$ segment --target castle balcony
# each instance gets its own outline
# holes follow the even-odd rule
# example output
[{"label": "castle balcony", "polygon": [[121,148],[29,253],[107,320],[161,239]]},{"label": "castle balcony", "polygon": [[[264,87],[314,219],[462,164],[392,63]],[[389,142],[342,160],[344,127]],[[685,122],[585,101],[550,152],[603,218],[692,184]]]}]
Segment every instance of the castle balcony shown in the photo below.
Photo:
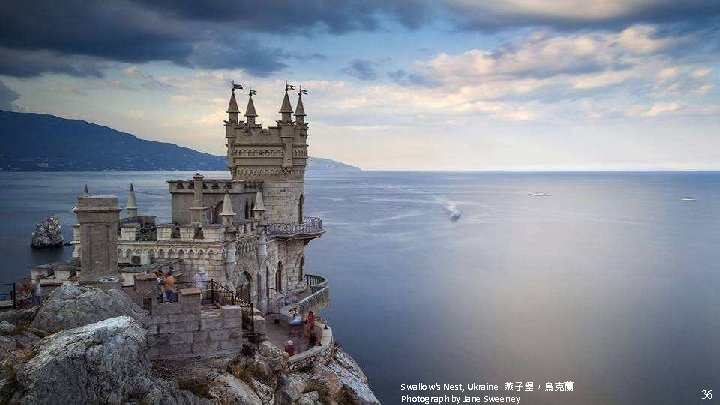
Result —
[{"label": "castle balcony", "polygon": [[323,234],[324,232],[321,218],[315,217],[305,217],[303,222],[299,223],[272,223],[267,226],[267,235],[271,237],[282,238],[314,238]]}]

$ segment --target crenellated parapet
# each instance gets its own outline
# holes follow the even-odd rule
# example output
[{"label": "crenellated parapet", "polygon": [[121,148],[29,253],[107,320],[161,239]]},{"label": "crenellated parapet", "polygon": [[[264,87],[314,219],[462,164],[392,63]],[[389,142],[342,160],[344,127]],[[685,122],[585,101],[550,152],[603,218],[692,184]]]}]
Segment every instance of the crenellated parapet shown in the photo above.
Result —
[{"label": "crenellated parapet", "polygon": [[225,121],[228,167],[231,172],[233,180],[272,180],[276,181],[289,178],[297,180],[303,177],[307,159],[307,146],[308,126],[305,122],[305,114],[302,102],[302,95],[307,93],[301,90],[298,97],[298,109],[295,114],[296,120],[292,120],[293,109],[289,99],[288,91],[295,88],[287,85],[280,111],[281,119],[276,121],[276,125],[263,128],[261,124],[256,123],[257,116],[252,97],[257,93],[250,89],[246,116],[247,122],[235,119],[237,112],[234,91],[231,97],[228,120]]}]

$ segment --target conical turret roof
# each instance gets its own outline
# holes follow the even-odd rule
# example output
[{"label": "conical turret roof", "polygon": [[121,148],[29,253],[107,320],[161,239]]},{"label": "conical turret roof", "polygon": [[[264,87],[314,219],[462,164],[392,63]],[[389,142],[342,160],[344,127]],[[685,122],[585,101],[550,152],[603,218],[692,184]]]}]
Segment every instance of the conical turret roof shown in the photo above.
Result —
[{"label": "conical turret roof", "polygon": [[264,212],[265,210],[262,193],[261,191],[257,191],[255,201],[255,207],[254,205],[253,211],[257,211]]},{"label": "conical turret roof", "polygon": [[257,116],[253,100],[251,95],[250,97],[247,106],[245,116],[248,117],[257,117]]},{"label": "conical turret roof", "polygon": [[279,112],[282,113],[291,113],[293,112],[292,107],[290,103],[288,92],[286,90],[281,108]]},{"label": "conical turret roof", "polygon": [[238,105],[236,100],[234,91],[233,91],[230,99],[229,106],[227,112],[230,113],[235,112],[239,112]]},{"label": "conical turret roof", "polygon": [[229,193],[226,191],[223,201],[223,209],[221,213],[219,214],[222,216],[234,216],[235,214],[233,210],[231,201]]},{"label": "conical turret roof", "polygon": [[130,187],[128,199],[127,204],[127,209],[133,209],[137,208],[136,199],[133,183],[130,183]]},{"label": "conical turret roof", "polygon": [[306,116],[304,109],[304,106],[302,100],[302,94],[299,94],[298,99],[298,100],[295,112],[295,116]]}]

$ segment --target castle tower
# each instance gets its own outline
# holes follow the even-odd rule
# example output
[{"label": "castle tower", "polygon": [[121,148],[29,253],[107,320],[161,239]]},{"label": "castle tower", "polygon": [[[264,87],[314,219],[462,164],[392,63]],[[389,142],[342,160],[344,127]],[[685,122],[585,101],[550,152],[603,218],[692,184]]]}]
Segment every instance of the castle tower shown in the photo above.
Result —
[{"label": "castle tower", "polygon": [[236,124],[238,123],[239,111],[237,102],[235,96],[235,89],[233,87],[231,97],[229,102],[229,106],[227,111],[228,115],[228,121],[231,123]]},{"label": "castle tower", "polygon": [[246,110],[245,117],[246,117],[248,126],[252,126],[256,125],[256,120],[257,114],[254,105],[252,96],[255,94],[255,90],[250,90],[249,94],[249,98]]},{"label": "castle tower", "polygon": [[306,115],[304,110],[304,106],[302,100],[303,91],[301,88],[298,94],[298,100],[295,112],[296,122],[296,124],[300,125],[304,124],[304,119]]},{"label": "castle tower", "polygon": [[203,221],[203,215],[207,207],[203,206],[203,176],[197,173],[193,177],[194,182],[193,184],[194,188],[194,192],[193,205],[189,208],[191,212],[191,222],[196,225],[202,225]]},{"label": "castle tower", "polygon": [[291,116],[293,112],[292,106],[291,106],[289,98],[288,91],[289,86],[286,84],[286,89],[282,104],[279,113],[281,113],[281,121],[278,122],[287,123],[291,123]]},{"label": "castle tower", "polygon": [[227,227],[231,227],[233,219],[235,215],[232,205],[230,195],[226,190],[224,197],[223,202],[223,208],[221,213],[219,214],[222,218],[223,224]]},{"label": "castle tower", "polygon": [[113,276],[118,276],[118,265],[117,248],[119,215],[120,209],[118,205],[117,197],[108,195],[83,195],[78,198],[77,204],[73,209],[78,219],[81,247],[81,271],[79,283],[94,284],[102,277]]},{"label": "castle tower", "polygon": [[135,193],[133,183],[130,183],[129,195],[128,197],[126,209],[128,218],[138,217],[137,210],[137,206]]},{"label": "castle tower", "polygon": [[[287,85],[280,109],[281,119],[267,129],[253,128],[249,125],[237,125],[225,123],[228,149],[228,164],[233,181],[262,181],[263,196],[266,210],[265,217],[268,223],[295,223],[302,222],[302,208],[304,188],[304,177],[307,155],[307,125],[304,121],[305,117],[304,106],[300,102],[300,109],[296,114],[300,122],[298,123],[292,121],[293,110],[288,93],[294,87]],[[253,123],[257,114],[251,97],[249,98],[247,114],[248,124]]]}]

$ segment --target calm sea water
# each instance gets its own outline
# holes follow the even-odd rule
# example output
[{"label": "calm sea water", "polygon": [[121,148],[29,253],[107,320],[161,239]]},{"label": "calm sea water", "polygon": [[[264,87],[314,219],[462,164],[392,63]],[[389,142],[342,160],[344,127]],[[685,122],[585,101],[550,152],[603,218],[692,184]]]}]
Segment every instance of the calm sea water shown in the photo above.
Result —
[{"label": "calm sea water", "polygon": [[[720,173],[418,173],[374,172],[360,174],[309,176],[306,183],[307,214],[323,216],[327,234],[307,246],[306,272],[325,275],[331,282],[332,306],[323,312],[331,321],[338,341],[362,365],[382,403],[400,403],[402,383],[490,383],[500,385],[502,396],[504,382],[574,382],[573,393],[521,392],[522,404],[583,403],[702,403],[702,389],[713,389],[720,400]],[[0,258],[4,282],[26,275],[28,266],[70,256],[69,247],[61,251],[32,253],[28,242],[35,223],[48,215],[59,214],[69,240],[74,216],[70,211],[85,182],[93,193],[116,193],[124,204],[128,182],[135,182],[140,211],[168,221],[171,207],[165,179],[191,177],[192,173],[164,172],[104,172],[100,173],[0,173]],[[454,205],[463,212],[459,222],[450,222],[448,207]],[[547,192],[551,196],[531,197],[528,192]],[[683,196],[697,199],[693,202],[682,202]],[[225,173],[207,173],[216,177],[226,177]]]}]

